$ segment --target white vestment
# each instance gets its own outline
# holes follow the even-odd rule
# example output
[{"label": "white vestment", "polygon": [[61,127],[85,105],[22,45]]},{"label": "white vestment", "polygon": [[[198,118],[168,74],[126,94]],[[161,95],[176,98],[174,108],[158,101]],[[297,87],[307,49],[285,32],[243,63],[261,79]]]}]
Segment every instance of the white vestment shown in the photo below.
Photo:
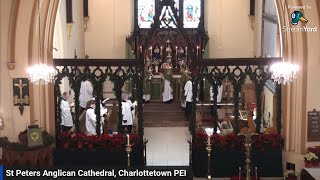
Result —
[{"label": "white vestment", "polygon": [[81,82],[80,95],[79,94],[80,107],[85,108],[86,108],[87,102],[91,100],[93,97],[93,88],[91,82],[87,80],[88,81],[85,81]]},{"label": "white vestment", "polygon": [[[95,109],[91,108],[90,108],[86,110],[86,120],[85,124],[86,128],[86,134],[92,135],[96,135],[96,118]],[[104,113],[108,110],[103,108],[103,109],[100,110],[101,113],[100,126],[101,124],[100,129],[101,133],[103,132],[104,116],[103,118]]]},{"label": "white vestment", "polygon": [[130,107],[134,109],[130,112],[132,112],[132,119],[134,122],[135,118],[135,107],[131,100],[128,100],[127,102],[130,106]]},{"label": "white vestment", "polygon": [[94,111],[96,111],[92,108],[88,108],[90,109],[87,109],[86,114],[86,124],[85,122],[86,128],[86,134],[93,135],[97,134],[96,133],[96,115]]},{"label": "white vestment", "polygon": [[122,102],[122,110],[123,120],[125,121],[122,121],[122,125],[133,125],[133,121],[132,116],[131,106],[130,102],[126,101],[128,102]]},{"label": "white vestment", "polygon": [[143,95],[143,99],[146,101],[150,101],[151,97],[150,93],[149,95]]},{"label": "white vestment", "polygon": [[[218,88],[217,103],[221,102],[222,96],[223,86],[219,86]],[[213,88],[211,85],[210,90],[210,101],[214,101],[213,95],[214,97],[213,92]]]},{"label": "white vestment", "polygon": [[68,102],[67,101],[63,99],[61,102],[60,109],[61,107],[61,125],[69,127],[72,127],[73,125],[72,115],[70,110],[70,106]]},{"label": "white vestment", "polygon": [[186,97],[186,102],[192,102],[192,98],[193,94],[192,89],[192,82],[189,80],[188,80],[185,85],[184,88],[185,94],[184,94]]},{"label": "white vestment", "polygon": [[169,81],[165,79],[164,80],[164,90],[162,96],[163,94],[163,102],[169,101],[173,99],[172,91],[173,91],[170,85],[170,81]]}]

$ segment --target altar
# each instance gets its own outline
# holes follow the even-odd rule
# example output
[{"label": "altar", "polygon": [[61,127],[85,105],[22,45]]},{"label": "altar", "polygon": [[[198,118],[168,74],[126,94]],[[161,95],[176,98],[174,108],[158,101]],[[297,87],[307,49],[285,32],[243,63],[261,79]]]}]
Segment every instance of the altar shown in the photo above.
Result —
[{"label": "altar", "polygon": [[[151,100],[159,101],[162,100],[163,84],[163,80],[160,74],[155,74],[157,75],[153,75],[153,77],[151,81]],[[173,87],[172,85],[173,91],[173,96],[174,100],[180,100],[180,96],[181,92],[180,90],[181,86],[180,83],[181,75],[176,74],[176,76],[174,73],[173,78]]]}]

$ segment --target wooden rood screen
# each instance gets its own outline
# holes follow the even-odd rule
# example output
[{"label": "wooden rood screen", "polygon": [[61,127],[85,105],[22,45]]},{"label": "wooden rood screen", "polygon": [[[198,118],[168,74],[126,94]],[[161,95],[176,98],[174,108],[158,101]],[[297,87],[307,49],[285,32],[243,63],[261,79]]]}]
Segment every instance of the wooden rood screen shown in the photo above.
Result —
[{"label": "wooden rood screen", "polygon": [[73,90],[75,95],[74,100],[75,105],[74,120],[76,131],[79,131],[79,122],[80,112],[79,99],[81,82],[88,80],[92,83],[96,100],[96,107],[95,112],[97,116],[97,134],[100,135],[100,126],[101,128],[100,119],[100,101],[103,96],[103,84],[106,80],[110,80],[114,85],[113,91],[114,91],[119,110],[118,111],[119,122],[118,126],[121,126],[122,119],[121,106],[121,100],[122,88],[126,81],[130,81],[132,85],[132,93],[138,103],[137,109],[138,115],[138,129],[139,135],[143,136],[142,103],[142,68],[139,66],[138,61],[127,59],[119,59],[115,60],[107,59],[54,59],[54,63],[57,73],[55,80],[55,96],[56,118],[57,119],[56,124],[57,134],[60,134],[61,114],[61,110],[60,106],[62,93],[60,87],[61,82],[63,78],[68,77],[70,89]]},{"label": "wooden rood screen", "polygon": [[[113,60],[103,59],[54,59],[54,64],[58,73],[55,80],[56,113],[57,125],[57,135],[60,131],[61,115],[60,103],[61,99],[61,92],[60,87],[61,81],[64,77],[68,78],[70,87],[75,93],[75,116],[74,121],[76,125],[76,129],[79,130],[79,118],[80,114],[79,99],[80,87],[82,81],[89,80],[93,85],[97,102],[96,110],[97,118],[97,132],[100,133],[100,112],[100,107],[99,103],[102,98],[102,93],[103,84],[107,79],[113,82],[115,88],[113,88],[118,106],[119,128],[122,121],[121,106],[121,100],[122,88],[127,80],[132,83],[131,91],[135,99],[138,103],[137,109],[138,121],[138,131],[139,135],[143,136],[143,108],[142,104],[143,100],[143,63],[137,59],[136,60],[124,59]],[[195,107],[197,102],[199,84],[204,78],[208,80],[213,88],[213,93],[214,101],[212,111],[213,116],[212,120],[215,126],[215,131],[217,128],[217,104],[216,100],[219,85],[226,79],[231,82],[234,88],[233,95],[234,113],[236,126],[234,130],[239,131],[238,127],[239,119],[239,106],[240,102],[238,97],[246,78],[248,78],[255,83],[256,103],[257,112],[256,125],[256,131],[260,133],[262,118],[262,103],[261,94],[266,81],[272,77],[269,71],[270,64],[282,60],[279,58],[228,58],[224,59],[200,59],[197,69],[192,69],[192,73],[194,88],[193,95],[194,99],[193,102]],[[276,89],[277,107],[276,116],[278,127],[277,129],[280,133],[281,125],[281,86],[277,84]],[[189,126],[190,131],[194,136],[195,130],[195,112],[197,108],[193,108],[194,113]]]}]

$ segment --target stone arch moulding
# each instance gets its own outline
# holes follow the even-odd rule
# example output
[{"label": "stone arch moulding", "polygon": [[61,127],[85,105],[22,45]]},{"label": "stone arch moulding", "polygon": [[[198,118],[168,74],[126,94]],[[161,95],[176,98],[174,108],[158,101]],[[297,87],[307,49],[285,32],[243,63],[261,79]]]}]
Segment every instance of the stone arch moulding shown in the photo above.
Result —
[{"label": "stone arch moulding", "polygon": [[[55,135],[55,119],[54,107],[50,105],[54,104],[54,85],[50,84],[43,86],[35,86],[30,83],[30,121],[38,120],[41,127],[45,128],[50,134]],[[41,10],[40,29],[41,35],[40,39],[41,43],[40,62],[51,65],[53,64],[52,49],[53,43],[54,29],[56,17],[57,9],[58,11],[59,0],[40,0],[40,12]],[[34,43],[36,38],[38,38],[36,33],[38,26],[38,0],[33,0],[32,11],[30,12],[31,16],[28,38],[28,66],[38,63],[34,60],[38,58],[38,43]],[[39,102],[38,96],[42,96],[41,102]]]},{"label": "stone arch moulding", "polygon": [[15,47],[16,29],[17,21],[19,8],[20,2],[20,0],[13,0],[11,8],[10,19],[9,31],[8,42],[8,57],[7,66],[9,70],[14,70],[15,68]]}]

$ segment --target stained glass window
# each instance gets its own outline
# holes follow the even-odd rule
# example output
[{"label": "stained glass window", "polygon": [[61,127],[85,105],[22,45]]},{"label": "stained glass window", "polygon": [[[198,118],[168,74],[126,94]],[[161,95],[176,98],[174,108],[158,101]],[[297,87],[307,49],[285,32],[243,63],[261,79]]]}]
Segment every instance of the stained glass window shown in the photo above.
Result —
[{"label": "stained glass window", "polygon": [[183,3],[183,18],[184,28],[198,28],[200,20],[201,14],[201,0],[184,0]]},{"label": "stained glass window", "polygon": [[164,6],[162,10],[161,14],[159,18],[160,18],[160,28],[166,28],[170,27],[172,28],[176,28],[176,18],[175,20],[173,12],[171,8],[172,7],[166,6]]},{"label": "stained glass window", "polygon": [[153,18],[155,14],[155,0],[139,0],[138,3],[138,23],[139,28],[150,28],[150,27],[153,22]]},{"label": "stained glass window", "polygon": [[[179,17],[183,23],[184,28],[198,28],[199,26],[200,19],[201,15],[201,9],[202,3],[201,5],[201,0],[174,0],[175,4],[175,6],[174,6],[177,10],[177,16],[182,15],[182,17]],[[155,15],[155,8],[161,0],[137,0],[137,14],[136,14],[139,28],[150,28],[151,24],[153,23],[153,19]],[[170,27],[172,28],[176,28],[176,24],[175,26],[176,19],[174,18],[173,11],[170,7],[163,7],[160,17],[160,28],[166,28]],[[180,5],[184,9],[179,9]]]}]

